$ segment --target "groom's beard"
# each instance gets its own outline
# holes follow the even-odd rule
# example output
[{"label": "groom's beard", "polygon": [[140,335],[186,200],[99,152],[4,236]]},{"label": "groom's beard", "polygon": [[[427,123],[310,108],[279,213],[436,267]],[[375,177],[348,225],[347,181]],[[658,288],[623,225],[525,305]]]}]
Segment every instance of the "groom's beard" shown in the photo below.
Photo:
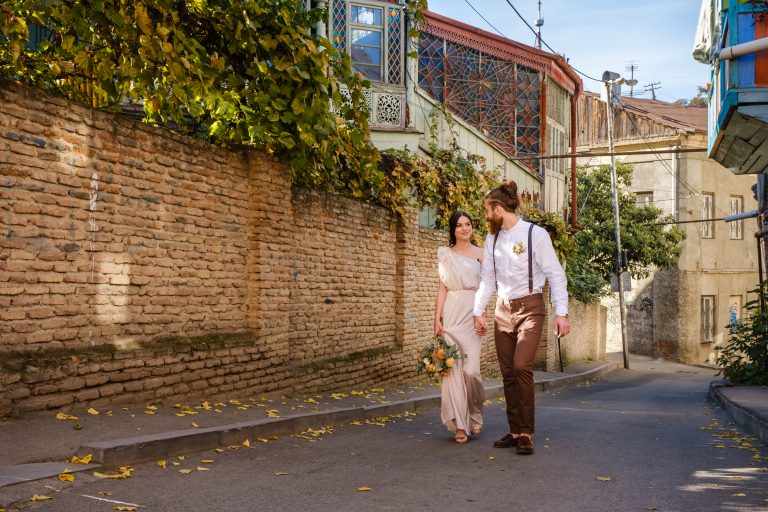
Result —
[{"label": "groom's beard", "polygon": [[487,218],[489,225],[489,229],[491,234],[497,234],[501,229],[503,221],[502,217],[492,217]]}]

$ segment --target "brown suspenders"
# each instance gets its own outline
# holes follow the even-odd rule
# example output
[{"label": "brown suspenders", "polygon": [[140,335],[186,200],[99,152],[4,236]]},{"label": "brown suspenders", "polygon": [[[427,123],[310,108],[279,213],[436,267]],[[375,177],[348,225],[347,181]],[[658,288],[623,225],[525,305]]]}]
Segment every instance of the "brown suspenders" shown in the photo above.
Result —
[{"label": "brown suspenders", "polygon": [[[532,237],[532,232],[534,225],[532,222],[529,227],[528,234],[528,282],[529,294],[533,294],[533,277],[532,270],[533,260]],[[496,290],[498,290],[498,283],[496,277],[496,270],[495,249],[498,236],[498,231],[494,236],[493,247],[492,251],[494,268],[494,278],[496,286]]]}]

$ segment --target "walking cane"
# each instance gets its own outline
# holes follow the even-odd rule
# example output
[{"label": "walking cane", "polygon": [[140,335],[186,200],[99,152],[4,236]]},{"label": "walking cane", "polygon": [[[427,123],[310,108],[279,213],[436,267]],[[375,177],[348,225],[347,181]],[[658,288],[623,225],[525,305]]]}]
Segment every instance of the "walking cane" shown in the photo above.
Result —
[{"label": "walking cane", "polygon": [[561,337],[559,333],[559,331],[557,335],[557,340],[558,356],[559,360],[560,372],[564,371],[563,365],[561,348],[560,341]]}]

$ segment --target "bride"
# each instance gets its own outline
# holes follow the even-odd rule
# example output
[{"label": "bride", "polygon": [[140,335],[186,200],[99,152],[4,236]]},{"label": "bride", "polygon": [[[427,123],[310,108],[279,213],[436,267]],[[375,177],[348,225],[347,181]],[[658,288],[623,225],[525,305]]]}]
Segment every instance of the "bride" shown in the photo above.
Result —
[{"label": "bride", "polygon": [[437,296],[434,329],[435,335],[443,335],[448,345],[457,345],[461,354],[467,357],[458,360],[449,374],[441,379],[441,419],[450,431],[454,432],[456,443],[467,443],[469,434],[476,435],[480,433],[483,423],[484,390],[480,370],[480,355],[483,338],[475,332],[473,314],[474,296],[480,282],[480,273],[483,250],[471,243],[473,225],[469,214],[460,210],[452,215],[449,221],[450,246],[438,248],[438,268],[440,280]]}]

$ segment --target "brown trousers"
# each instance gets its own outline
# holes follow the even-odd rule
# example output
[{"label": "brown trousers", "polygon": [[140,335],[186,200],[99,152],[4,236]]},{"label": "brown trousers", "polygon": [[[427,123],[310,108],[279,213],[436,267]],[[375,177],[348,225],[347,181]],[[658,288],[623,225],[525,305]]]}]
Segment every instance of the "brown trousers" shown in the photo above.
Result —
[{"label": "brown trousers", "polygon": [[511,434],[525,433],[532,434],[535,429],[535,394],[533,376],[533,366],[536,352],[541,339],[544,322],[544,303],[542,294],[538,293],[508,301],[497,300],[494,323],[494,334],[497,357],[502,374],[507,416]]}]

